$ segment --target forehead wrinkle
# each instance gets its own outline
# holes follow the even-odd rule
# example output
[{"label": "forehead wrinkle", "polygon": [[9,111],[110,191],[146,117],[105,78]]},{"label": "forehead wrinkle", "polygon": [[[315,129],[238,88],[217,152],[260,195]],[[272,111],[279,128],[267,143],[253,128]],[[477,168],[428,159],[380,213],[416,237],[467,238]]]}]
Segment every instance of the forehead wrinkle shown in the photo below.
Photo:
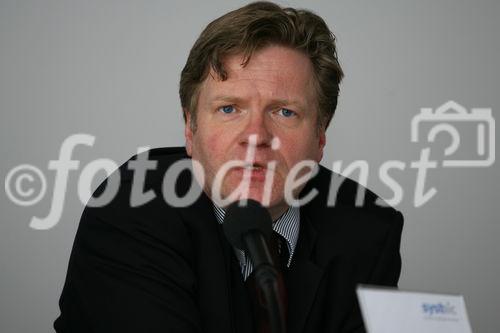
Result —
[{"label": "forehead wrinkle", "polygon": [[[228,84],[232,84],[229,81],[238,82],[248,82],[250,86],[254,87],[258,90],[264,90],[272,92],[272,96],[276,94],[286,96],[286,98],[280,96],[280,99],[289,99],[290,94],[295,93],[303,97],[304,93],[304,88],[306,89],[310,87],[309,79],[305,82],[300,82],[299,75],[294,74],[286,79],[282,76],[286,75],[281,71],[273,69],[252,69],[245,72],[241,72],[231,76],[228,74]],[[264,86],[260,86],[259,83],[264,83]],[[271,86],[272,90],[271,91],[267,85]]]}]

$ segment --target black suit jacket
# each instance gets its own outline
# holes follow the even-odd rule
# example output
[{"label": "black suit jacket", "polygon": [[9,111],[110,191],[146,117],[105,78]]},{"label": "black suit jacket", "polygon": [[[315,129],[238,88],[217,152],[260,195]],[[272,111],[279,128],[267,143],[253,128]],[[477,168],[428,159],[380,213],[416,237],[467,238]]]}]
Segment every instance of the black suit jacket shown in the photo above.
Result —
[{"label": "black suit jacket", "polygon": [[[253,333],[253,320],[251,316],[250,302],[234,251],[225,238],[220,224],[216,220],[210,200],[203,194],[191,207],[175,208],[167,205],[162,195],[162,180],[170,164],[186,157],[184,148],[160,148],[149,151],[149,159],[158,161],[157,169],[147,173],[144,191],[154,190],[157,198],[142,206],[131,208],[129,203],[132,184],[132,172],[124,165],[110,177],[120,177],[120,186],[117,196],[105,207],[86,207],[82,216],[72,251],[66,280],[60,301],[61,316],[53,324],[57,332],[121,332],[179,332]],[[339,189],[335,207],[326,207],[332,172],[322,167],[320,171],[307,185],[302,193],[307,193],[314,188],[320,192],[310,203],[302,207],[300,233],[292,264],[285,277],[288,294],[288,329],[289,333],[310,332],[360,332],[364,331],[355,295],[355,287],[358,283],[391,286],[397,285],[401,267],[399,249],[403,218],[402,214],[392,208],[383,208],[375,205],[376,195],[366,189],[364,205],[360,208],[354,205],[359,184],[345,178]],[[175,186],[180,195],[189,189],[192,178],[190,172],[183,172]],[[93,195],[99,197],[106,185],[106,180]]]}]

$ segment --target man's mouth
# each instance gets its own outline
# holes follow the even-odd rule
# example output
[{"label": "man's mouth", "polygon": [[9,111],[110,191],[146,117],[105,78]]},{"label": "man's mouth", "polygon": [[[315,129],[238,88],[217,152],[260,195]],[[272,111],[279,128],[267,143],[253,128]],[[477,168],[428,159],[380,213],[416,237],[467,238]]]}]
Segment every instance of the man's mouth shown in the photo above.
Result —
[{"label": "man's mouth", "polygon": [[263,181],[265,178],[268,171],[272,171],[273,170],[266,165],[267,164],[261,163],[246,163],[241,167],[235,169],[237,169],[245,175],[246,172],[248,177],[249,176],[252,181]]},{"label": "man's mouth", "polygon": [[256,162],[252,163],[246,163],[243,165],[243,169],[249,170],[262,171],[268,170],[272,171],[274,170],[274,166],[273,163],[266,163],[268,164],[261,162]]},{"label": "man's mouth", "polygon": [[251,170],[262,170],[266,168],[262,165],[258,163],[253,163],[251,164],[245,164],[244,169]]}]

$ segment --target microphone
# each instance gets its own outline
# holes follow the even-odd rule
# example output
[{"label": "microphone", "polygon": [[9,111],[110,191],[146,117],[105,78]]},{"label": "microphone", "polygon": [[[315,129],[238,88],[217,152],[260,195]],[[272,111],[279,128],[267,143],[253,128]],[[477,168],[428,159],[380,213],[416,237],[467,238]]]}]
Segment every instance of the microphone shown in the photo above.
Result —
[{"label": "microphone", "polygon": [[227,207],[223,225],[223,229],[226,237],[233,246],[244,251],[251,261],[253,265],[256,284],[258,288],[264,296],[266,303],[264,305],[267,310],[269,315],[272,332],[277,333],[285,333],[285,308],[280,299],[278,292],[278,272],[272,259],[267,243],[270,239],[273,232],[272,227],[272,220],[268,210],[263,207],[260,203],[254,200],[249,199],[247,200],[234,203]]}]

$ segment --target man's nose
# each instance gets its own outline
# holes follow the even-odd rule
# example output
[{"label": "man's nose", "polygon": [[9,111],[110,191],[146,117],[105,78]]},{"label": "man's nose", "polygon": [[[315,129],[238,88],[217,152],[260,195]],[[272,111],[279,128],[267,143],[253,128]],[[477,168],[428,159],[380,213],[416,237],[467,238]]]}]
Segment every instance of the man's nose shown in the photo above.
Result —
[{"label": "man's nose", "polygon": [[[245,128],[242,134],[241,143],[242,144],[246,145],[251,143],[256,145],[258,147],[270,147],[272,142],[273,136],[271,128],[270,120],[265,112],[250,112],[249,116],[247,120]],[[255,136],[256,139],[252,139],[250,143],[250,137]]]}]

